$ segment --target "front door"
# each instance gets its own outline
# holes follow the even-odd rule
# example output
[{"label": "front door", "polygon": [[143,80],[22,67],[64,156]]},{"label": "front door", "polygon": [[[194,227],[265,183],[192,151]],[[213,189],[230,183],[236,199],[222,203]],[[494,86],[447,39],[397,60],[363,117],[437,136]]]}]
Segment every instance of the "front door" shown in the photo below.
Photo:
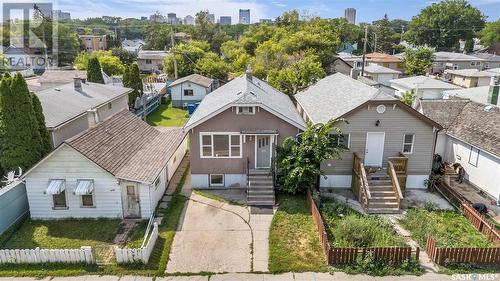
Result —
[{"label": "front door", "polygon": [[126,185],[126,189],[125,192],[126,192],[124,208],[125,217],[132,218],[140,217],[140,201],[139,196],[138,189],[137,185]]},{"label": "front door", "polygon": [[257,136],[256,141],[257,141],[256,146],[256,157],[257,159],[256,164],[256,168],[270,168],[271,164],[271,145],[270,136]]},{"label": "front door", "polygon": [[380,167],[382,166],[383,156],[385,137],[385,132],[368,132],[366,139],[365,158],[364,162],[365,166],[373,166]]}]

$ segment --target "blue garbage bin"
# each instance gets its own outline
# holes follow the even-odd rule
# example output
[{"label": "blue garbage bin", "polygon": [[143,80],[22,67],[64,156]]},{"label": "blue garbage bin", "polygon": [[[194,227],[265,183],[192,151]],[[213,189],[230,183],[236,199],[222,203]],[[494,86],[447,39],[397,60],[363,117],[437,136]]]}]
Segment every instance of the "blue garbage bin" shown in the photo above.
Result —
[{"label": "blue garbage bin", "polygon": [[194,104],[188,104],[187,107],[189,115],[192,115],[194,112],[196,108],[196,105]]}]

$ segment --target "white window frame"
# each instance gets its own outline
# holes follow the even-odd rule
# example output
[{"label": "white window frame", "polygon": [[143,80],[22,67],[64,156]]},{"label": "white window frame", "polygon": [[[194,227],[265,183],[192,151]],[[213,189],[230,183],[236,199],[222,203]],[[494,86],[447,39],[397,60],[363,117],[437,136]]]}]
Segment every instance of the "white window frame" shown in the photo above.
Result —
[{"label": "white window frame", "polygon": [[[346,149],[349,150],[350,148],[350,133],[346,133],[344,134],[340,134],[340,136],[345,137],[347,136],[347,140],[346,143],[347,141]],[[338,134],[331,134],[329,135],[333,137],[337,136],[337,146],[340,146],[340,138]]]},{"label": "white window frame", "polygon": [[[413,133],[405,133],[403,136],[403,140],[402,153],[405,154],[412,154],[414,150],[415,140],[415,134]],[[412,142],[410,143],[405,142],[406,140],[406,136],[408,135],[412,135]],[[404,149],[405,145],[408,145],[411,144],[411,148],[410,152],[405,152]]]},{"label": "white window frame", "polygon": [[[203,132],[205,133],[200,133],[199,141],[200,143],[200,158],[220,159],[224,159],[233,158],[233,159],[242,158],[242,139],[243,139],[242,135],[238,132],[211,132],[207,133]],[[215,156],[214,153],[214,140],[213,136],[216,135],[224,135],[228,136],[229,140],[229,156]],[[209,145],[204,145],[203,142],[203,136],[210,136],[211,140],[211,144]],[[211,155],[209,156],[204,156],[203,153],[203,148],[205,147],[210,147],[211,149]],[[232,156],[232,152],[231,148],[234,147],[238,147],[239,145],[239,156]],[[239,136],[239,144],[233,144],[232,141],[232,136]]]},{"label": "white window frame", "polygon": [[[225,175],[223,174],[210,174],[208,175],[209,179],[209,187],[220,187],[225,186]],[[212,183],[212,176],[222,176],[222,183],[218,184],[216,184]]]},{"label": "white window frame", "polygon": [[[472,146],[470,147],[468,163],[473,166],[476,167],[478,166],[478,162],[480,153],[480,149],[476,148]],[[475,159],[473,159],[473,151],[475,151]]]},{"label": "white window frame", "polygon": [[[256,110],[255,106],[237,106],[236,109],[236,114],[239,115],[255,115]],[[243,109],[245,108],[252,108],[252,112],[246,111],[246,113]],[[240,107],[242,110],[242,112],[240,112]]]},{"label": "white window frame", "polygon": [[[189,97],[193,97],[194,95],[194,89],[183,89],[183,96]],[[189,95],[185,93],[190,91],[191,95],[190,93]]]}]

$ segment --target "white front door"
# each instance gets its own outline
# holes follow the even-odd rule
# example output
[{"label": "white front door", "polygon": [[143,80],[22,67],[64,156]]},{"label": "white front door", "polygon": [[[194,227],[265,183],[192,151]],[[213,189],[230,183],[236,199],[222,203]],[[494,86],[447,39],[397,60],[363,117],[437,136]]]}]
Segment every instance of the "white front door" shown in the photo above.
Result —
[{"label": "white front door", "polygon": [[372,166],[381,167],[382,165],[384,148],[385,136],[385,132],[367,132],[366,143],[365,154],[365,158],[364,162],[365,166]]},{"label": "white front door", "polygon": [[256,139],[256,168],[269,168],[271,165],[271,136],[267,135],[265,136],[257,136]]},{"label": "white front door", "polygon": [[136,218],[140,217],[140,199],[138,190],[138,186],[134,184],[127,184],[125,187],[125,194],[124,209],[124,213],[125,217],[130,218]]}]

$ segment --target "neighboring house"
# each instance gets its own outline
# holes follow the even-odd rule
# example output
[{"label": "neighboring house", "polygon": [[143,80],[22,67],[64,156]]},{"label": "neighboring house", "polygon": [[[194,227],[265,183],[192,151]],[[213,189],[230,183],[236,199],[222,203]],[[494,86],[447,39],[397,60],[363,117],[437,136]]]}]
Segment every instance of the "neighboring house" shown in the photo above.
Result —
[{"label": "neighboring house", "polygon": [[495,105],[500,106],[500,99],[498,95],[498,91],[494,91],[499,87],[494,85],[495,81],[492,81],[492,84],[488,86],[474,87],[474,88],[455,90],[443,91],[443,99],[451,99],[456,98],[467,99],[478,103]]},{"label": "neighboring house", "polygon": [[435,79],[425,76],[414,76],[410,77],[402,78],[388,81],[391,87],[396,90],[396,95],[400,96],[404,93],[414,91],[417,97],[421,99],[442,99],[442,91],[448,90],[461,89],[461,87]]},{"label": "neighboring house", "polygon": [[379,83],[383,83],[389,81],[389,80],[398,79],[402,72],[397,70],[392,69],[381,65],[375,64],[370,63],[369,65],[365,66],[364,71],[364,76],[370,79]]},{"label": "neighboring house", "polygon": [[474,56],[484,60],[482,65],[482,69],[486,70],[487,69],[500,68],[500,56],[495,54],[485,53],[477,53],[472,56]]},{"label": "neighboring house", "polygon": [[375,52],[374,53],[370,53],[365,55],[365,57],[366,61],[370,64],[375,64],[392,69],[398,71],[402,72],[403,70],[403,61],[400,57],[383,53]]},{"label": "neighboring house", "polygon": [[440,123],[446,129],[439,134],[436,145],[436,153],[442,156],[444,161],[450,163],[459,163],[464,167],[465,173],[465,179],[475,187],[482,191],[497,202],[497,206],[500,202],[500,108],[471,101],[465,100],[428,100],[422,102],[419,110],[424,114]]},{"label": "neighboring house", "polygon": [[[65,84],[73,82],[75,77],[79,77],[82,81],[86,81],[86,70],[45,70],[40,77],[30,79],[26,79],[27,84],[30,91],[36,92],[44,90],[52,87],[56,87]],[[121,77],[111,77],[106,74],[102,71],[102,74],[105,84],[109,84],[119,86],[123,85]]]},{"label": "neighboring house", "polygon": [[437,132],[441,126],[395,98],[375,88],[341,74],[334,74],[321,80],[296,96],[298,110],[305,119],[314,123],[324,123],[332,119],[343,118],[348,122],[339,122],[335,125],[342,130],[342,136],[335,136],[338,140],[338,144],[344,146],[346,150],[339,159],[325,161],[321,165],[322,170],[326,173],[326,178],[320,177],[320,188],[350,188],[352,183],[353,153],[358,154],[363,160],[365,166],[369,166],[382,170],[385,176],[389,157],[407,157],[408,175],[406,181],[406,188],[425,188],[424,182],[430,175],[432,163],[434,143]]},{"label": "neighboring house", "polygon": [[42,71],[49,66],[51,67],[50,62],[47,62],[44,54],[41,48],[22,48],[12,45],[6,48],[0,54],[4,56],[4,60],[0,66],[6,65],[9,71],[14,72],[21,72],[25,77],[24,73],[34,72],[38,72]]},{"label": "neighboring house", "polygon": [[35,92],[41,103],[43,110],[46,125],[50,135],[53,146],[57,147],[65,140],[78,134],[90,127],[111,117],[116,113],[128,108],[128,95],[132,90],[124,87],[102,84],[86,82],[82,82],[80,78],[74,78],[74,82],[57,86],[40,91]]},{"label": "neighboring house", "polygon": [[490,84],[491,77],[496,76],[494,73],[486,71],[480,71],[474,68],[474,69],[449,70],[445,70],[445,75],[451,83],[462,87],[469,88],[475,87],[486,86]]},{"label": "neighboring house", "polygon": [[205,97],[184,127],[184,132],[189,133],[190,143],[190,163],[192,186],[196,188],[247,187],[247,176],[250,169],[262,169],[269,172],[276,152],[275,147],[288,137],[294,136],[306,128],[306,124],[296,110],[290,98],[272,87],[265,82],[253,76],[247,69],[247,73],[232,80]]},{"label": "neighboring house", "polygon": [[137,218],[148,219],[153,213],[175,171],[183,158],[187,147],[187,141],[181,128],[172,128],[152,127],[128,111],[124,110],[109,119],[66,141],[27,172],[24,176],[30,209],[30,216],[35,219],[86,218]]},{"label": "neighboring house", "polygon": [[339,57],[337,57],[334,61],[332,65],[333,65],[332,73],[341,73],[346,75],[350,75],[353,68],[350,64],[341,58]]},{"label": "neighboring house", "polygon": [[215,81],[211,79],[198,74],[192,74],[174,81],[168,86],[171,92],[172,102],[173,107],[184,107],[188,104],[202,101],[205,97],[215,89]]},{"label": "neighboring house", "polygon": [[140,50],[138,53],[137,61],[139,69],[141,73],[157,73],[161,71],[163,67],[163,63],[168,54],[166,51],[158,51],[144,50]]},{"label": "neighboring house", "polygon": [[124,39],[121,44],[122,48],[128,52],[135,54],[139,54],[137,53],[142,49],[145,44],[145,43],[143,40],[139,39],[132,39],[134,40]]},{"label": "neighboring house", "polygon": [[443,73],[445,69],[455,70],[468,69],[475,68],[482,71],[482,63],[484,60],[480,58],[474,56],[461,53],[447,52],[435,52],[434,54],[435,58],[434,62],[430,69],[429,68],[429,73],[434,74],[439,74]]},{"label": "neighboring house", "polygon": [[106,35],[79,35],[79,37],[83,44],[86,51],[90,53],[94,51],[99,51],[106,50],[107,48],[107,44]]}]

